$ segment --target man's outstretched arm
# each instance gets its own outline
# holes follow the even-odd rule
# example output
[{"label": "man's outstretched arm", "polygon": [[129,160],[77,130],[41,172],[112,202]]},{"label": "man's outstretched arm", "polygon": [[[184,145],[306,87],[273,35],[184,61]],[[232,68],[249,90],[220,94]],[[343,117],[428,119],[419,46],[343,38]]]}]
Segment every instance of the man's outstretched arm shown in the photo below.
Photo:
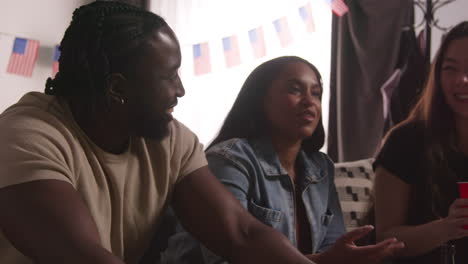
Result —
[{"label": "man's outstretched arm", "polygon": [[185,228],[215,253],[226,258],[232,263],[241,263],[245,264],[252,263],[313,263],[295,248],[284,235],[260,222],[241,206],[239,202],[219,181],[210,171],[206,165],[184,177],[176,186],[174,194],[173,205],[177,215]]},{"label": "man's outstretched arm", "polygon": [[124,264],[121,260],[102,247],[97,229],[88,209],[77,192],[69,183],[56,180],[41,180],[14,185],[0,189],[0,228],[12,244],[22,253],[32,259],[34,263],[60,264],[64,263],[71,264],[93,263],[100,264]]}]

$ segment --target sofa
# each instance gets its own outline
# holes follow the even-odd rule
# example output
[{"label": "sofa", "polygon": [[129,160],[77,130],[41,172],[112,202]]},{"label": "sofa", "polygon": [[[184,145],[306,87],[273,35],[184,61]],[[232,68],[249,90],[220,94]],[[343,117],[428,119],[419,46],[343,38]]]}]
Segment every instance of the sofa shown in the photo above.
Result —
[{"label": "sofa", "polygon": [[374,178],[375,178],[372,166],[374,159],[372,158],[355,161],[335,163],[335,183],[343,213],[345,224],[347,231],[350,231],[359,226],[369,224],[369,219],[373,216],[368,214],[372,204],[372,195]]},{"label": "sofa", "polygon": [[[375,176],[372,165],[375,160],[372,158],[348,162],[335,163],[335,183],[343,213],[345,224],[347,231],[351,231],[357,227],[369,224],[373,224],[373,211],[371,209],[373,201],[373,187]],[[357,241],[356,244],[361,246],[375,243],[375,232],[373,231],[367,236]],[[393,264],[397,263],[386,259],[382,264]]]}]

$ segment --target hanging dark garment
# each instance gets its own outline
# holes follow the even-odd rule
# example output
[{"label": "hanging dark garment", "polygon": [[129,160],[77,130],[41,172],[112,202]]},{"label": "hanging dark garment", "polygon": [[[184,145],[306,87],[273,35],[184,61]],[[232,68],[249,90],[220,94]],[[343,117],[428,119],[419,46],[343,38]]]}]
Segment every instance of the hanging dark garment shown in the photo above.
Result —
[{"label": "hanging dark garment", "polygon": [[384,121],[383,115],[382,98],[380,88],[393,73],[398,57],[401,32],[402,27],[411,23],[410,17],[413,12],[413,1],[407,0],[376,1],[372,0],[354,0],[346,2],[350,12],[339,18],[334,16],[332,44],[332,62],[330,76],[330,104],[328,136],[327,141],[328,145],[327,152],[335,162],[356,160],[372,157],[381,144]]},{"label": "hanging dark garment", "polygon": [[416,37],[414,30],[412,28],[403,31],[401,36],[399,58],[396,68],[400,70],[401,73],[399,83],[394,89],[390,98],[390,113],[385,121],[384,130],[384,134],[394,125],[406,119],[409,113],[416,102],[423,88],[429,66],[426,64],[426,60],[419,46],[420,42]]}]

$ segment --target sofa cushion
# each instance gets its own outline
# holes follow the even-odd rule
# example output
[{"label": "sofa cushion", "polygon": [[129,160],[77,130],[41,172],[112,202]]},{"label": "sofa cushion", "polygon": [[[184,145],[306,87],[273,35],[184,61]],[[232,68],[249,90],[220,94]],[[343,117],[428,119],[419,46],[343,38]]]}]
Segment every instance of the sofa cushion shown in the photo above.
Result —
[{"label": "sofa cushion", "polygon": [[359,226],[367,224],[366,217],[372,201],[372,194],[374,175],[372,165],[374,158],[355,161],[336,163],[335,166],[335,183],[343,213],[346,229],[349,231]]}]

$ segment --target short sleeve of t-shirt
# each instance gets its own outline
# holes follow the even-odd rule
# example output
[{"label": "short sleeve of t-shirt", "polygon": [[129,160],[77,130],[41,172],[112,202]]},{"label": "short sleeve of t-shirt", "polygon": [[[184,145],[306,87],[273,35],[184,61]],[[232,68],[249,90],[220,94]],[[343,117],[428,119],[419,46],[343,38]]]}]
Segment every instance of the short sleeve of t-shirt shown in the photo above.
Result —
[{"label": "short sleeve of t-shirt", "polygon": [[374,163],[374,168],[382,167],[398,177],[408,184],[412,184],[416,179],[417,175],[420,175],[421,171],[420,167],[423,151],[424,138],[422,132],[422,128],[420,124],[412,123],[408,123],[393,130],[387,137]]},{"label": "short sleeve of t-shirt", "polygon": [[0,188],[16,184],[37,180],[52,179],[64,181],[74,184],[67,157],[70,152],[65,146],[63,135],[59,132],[61,127],[55,118],[46,112],[37,111],[35,108],[28,109],[17,108],[9,110],[0,117]]},{"label": "short sleeve of t-shirt", "polygon": [[203,149],[203,145],[199,141],[196,135],[184,125],[176,120],[172,121],[172,128],[173,130],[171,142],[174,151],[172,155],[173,159],[171,163],[177,162],[180,167],[177,182],[181,180],[184,177],[196,170],[204,166],[207,166],[207,162],[205,154]]}]

